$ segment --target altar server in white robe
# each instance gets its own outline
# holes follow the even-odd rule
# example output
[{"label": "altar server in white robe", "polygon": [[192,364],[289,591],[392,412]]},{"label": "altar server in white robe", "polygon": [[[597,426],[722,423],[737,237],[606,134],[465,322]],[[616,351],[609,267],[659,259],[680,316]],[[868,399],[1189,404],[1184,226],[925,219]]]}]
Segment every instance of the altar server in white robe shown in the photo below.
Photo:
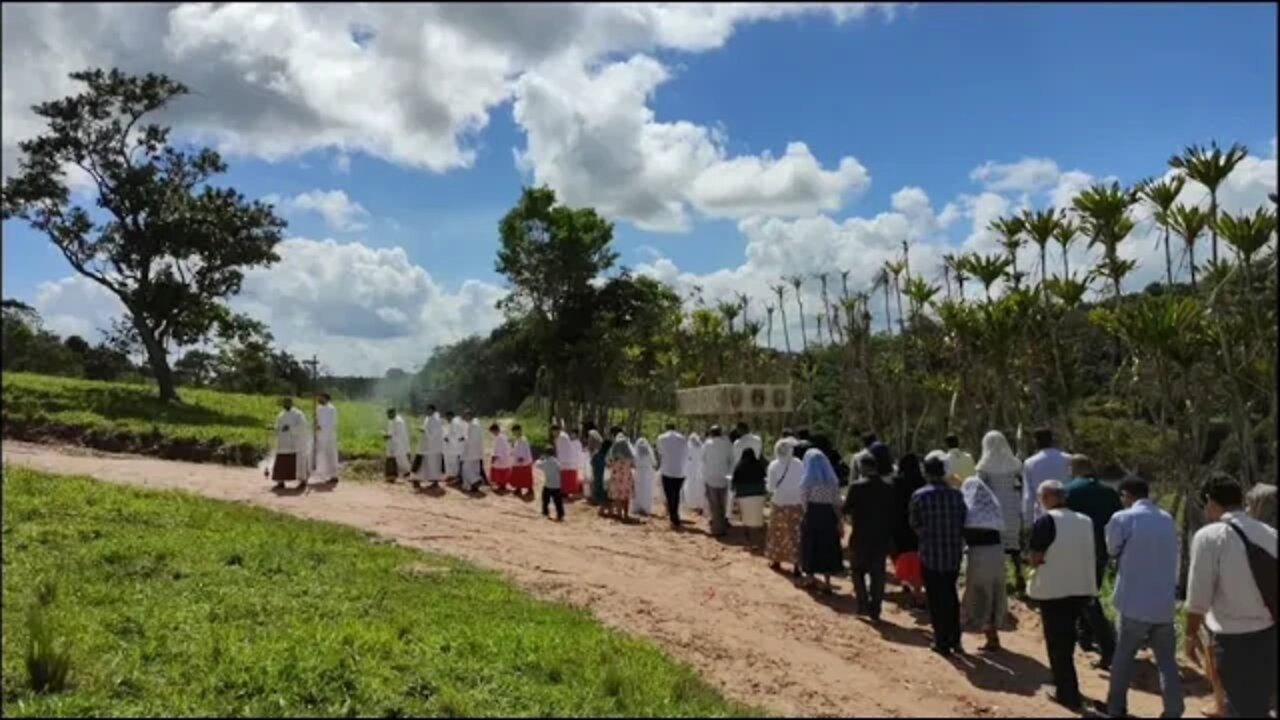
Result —
[{"label": "altar server in white robe", "polygon": [[300,487],[304,487],[310,474],[310,440],[311,434],[305,414],[294,406],[292,398],[286,397],[281,400],[282,409],[274,422],[274,444],[273,455],[268,469],[264,470],[274,482],[277,489],[282,488],[287,481],[297,481]]},{"label": "altar server in white robe", "polygon": [[318,402],[315,421],[315,468],[313,474],[321,480],[334,484],[338,482],[339,463],[338,444],[338,415],[328,393],[320,393],[317,398]]},{"label": "altar server in white robe", "polygon": [[387,415],[388,421],[384,436],[386,456],[384,466],[384,476],[387,482],[394,482],[397,478],[407,476],[410,472],[411,467],[409,459],[409,434],[405,421],[395,409],[387,409]]},{"label": "altar server in white robe", "polygon": [[434,488],[445,478],[444,453],[445,441],[444,424],[434,404],[428,404],[427,414],[423,422],[423,432],[420,442],[418,455],[414,458],[413,481],[415,488],[421,488],[421,482],[429,482]]},{"label": "altar server in white robe", "polygon": [[492,423],[489,429],[492,440],[492,450],[490,468],[490,480],[494,488],[505,491],[511,481],[513,459],[512,446],[506,434],[502,432],[498,423]]},{"label": "altar server in white robe", "polygon": [[444,414],[443,433],[443,449],[444,471],[446,482],[451,483],[457,481],[460,476],[460,462],[462,450],[462,440],[465,436],[457,429],[462,420],[458,419],[452,410],[446,410]]},{"label": "altar server in white robe", "polygon": [[525,495],[532,497],[534,492],[533,461],[531,450],[528,440],[524,437],[521,424],[513,424],[511,429],[514,440],[513,458],[514,464],[511,471],[510,480],[512,488],[517,495]]},{"label": "altar server in white robe", "polygon": [[696,433],[691,433],[689,437],[685,468],[685,482],[682,488],[682,505],[693,509],[696,513],[700,514],[705,510],[706,500],[705,486],[702,480],[702,441]]},{"label": "altar server in white robe", "polygon": [[463,417],[464,428],[462,445],[463,449],[461,475],[462,487],[469,492],[477,492],[484,480],[483,466],[484,448],[483,431],[479,422],[475,421],[470,411],[465,411]]},{"label": "altar server in white robe", "polygon": [[635,445],[635,465],[634,488],[631,505],[631,513],[648,516],[652,511],[656,462],[655,454],[651,446],[645,438],[640,438]]}]

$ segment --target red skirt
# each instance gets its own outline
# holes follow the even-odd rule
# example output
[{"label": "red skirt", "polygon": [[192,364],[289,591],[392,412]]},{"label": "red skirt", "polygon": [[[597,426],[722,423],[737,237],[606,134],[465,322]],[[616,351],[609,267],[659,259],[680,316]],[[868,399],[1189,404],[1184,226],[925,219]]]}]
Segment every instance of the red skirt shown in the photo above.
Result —
[{"label": "red skirt", "polygon": [[570,469],[562,469],[560,474],[561,482],[561,491],[564,496],[570,496],[580,494],[581,490],[578,478],[578,471]]},{"label": "red skirt", "polygon": [[531,465],[517,465],[510,469],[509,481],[512,488],[516,490],[533,490],[533,469]]},{"label": "red skirt", "polygon": [[917,589],[923,586],[922,569],[919,553],[914,551],[898,554],[894,561],[894,572],[899,582]]},{"label": "red skirt", "polygon": [[512,481],[512,468],[506,468],[490,467],[490,479],[495,488],[506,488]]}]

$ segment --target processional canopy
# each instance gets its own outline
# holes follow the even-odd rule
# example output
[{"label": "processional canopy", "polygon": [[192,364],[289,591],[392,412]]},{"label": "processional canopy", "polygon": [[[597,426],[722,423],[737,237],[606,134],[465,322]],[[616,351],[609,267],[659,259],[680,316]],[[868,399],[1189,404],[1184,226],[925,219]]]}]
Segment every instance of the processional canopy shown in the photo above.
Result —
[{"label": "processional canopy", "polygon": [[783,414],[793,411],[791,385],[771,384],[721,384],[676,390],[677,413],[682,416],[715,416]]}]

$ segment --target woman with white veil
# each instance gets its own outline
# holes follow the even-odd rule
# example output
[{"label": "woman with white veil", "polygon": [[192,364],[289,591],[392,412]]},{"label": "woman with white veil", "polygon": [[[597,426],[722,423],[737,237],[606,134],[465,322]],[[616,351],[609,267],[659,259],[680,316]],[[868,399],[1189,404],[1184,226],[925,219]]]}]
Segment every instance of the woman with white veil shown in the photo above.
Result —
[{"label": "woman with white veil", "polygon": [[981,456],[976,466],[976,474],[993,493],[999,505],[1003,519],[1001,534],[1004,551],[1013,561],[1015,572],[1015,590],[1020,593],[1025,589],[1021,565],[1021,547],[1020,542],[1022,527],[1021,507],[1022,499],[1022,461],[1018,459],[1004,435],[998,431],[992,430],[983,437]]},{"label": "woman with white veil", "polygon": [[700,515],[704,512],[706,501],[705,485],[702,480],[702,441],[696,433],[691,433],[688,442],[688,452],[686,456],[685,471],[685,482],[682,488],[682,504]]},{"label": "woman with white veil", "polygon": [[635,451],[635,487],[630,509],[635,514],[648,516],[652,510],[653,489],[655,474],[656,460],[654,452],[647,440],[642,437],[636,442]]}]

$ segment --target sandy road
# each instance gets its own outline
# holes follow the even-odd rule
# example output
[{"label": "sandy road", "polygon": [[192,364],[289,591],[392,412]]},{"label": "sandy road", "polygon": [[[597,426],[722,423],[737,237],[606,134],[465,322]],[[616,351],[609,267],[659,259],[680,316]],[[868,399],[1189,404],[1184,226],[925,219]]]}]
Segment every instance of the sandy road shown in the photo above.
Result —
[{"label": "sandy road", "polygon": [[[352,525],[405,545],[453,555],[502,572],[535,594],[586,608],[605,624],[652,640],[692,666],[729,696],[787,715],[896,716],[1063,716],[1065,712],[1039,695],[1049,677],[1040,627],[1034,615],[1018,604],[1019,630],[1004,634],[1004,652],[945,660],[928,651],[928,626],[890,600],[885,607],[885,624],[877,628],[854,617],[848,579],[838,585],[835,597],[816,596],[798,588],[745,549],[707,537],[700,521],[677,534],[658,519],[629,526],[598,518],[586,503],[572,503],[563,525],[542,519],[537,504],[508,496],[472,498],[451,489],[435,497],[398,484],[348,483],[332,491],[310,490],[303,494],[275,494],[255,469],[186,463],[5,441],[4,462],[57,473],[89,475],[104,481],[160,489],[178,489],[217,499],[250,503],[297,516]],[[1160,708],[1155,670],[1144,651],[1129,709],[1138,716],[1157,717]],[[1105,698],[1106,678],[1077,654],[1082,689],[1088,698]],[[1194,675],[1186,677],[1189,715],[1197,715],[1204,702],[1205,684]],[[972,650],[982,641],[966,635],[965,643]]]}]

